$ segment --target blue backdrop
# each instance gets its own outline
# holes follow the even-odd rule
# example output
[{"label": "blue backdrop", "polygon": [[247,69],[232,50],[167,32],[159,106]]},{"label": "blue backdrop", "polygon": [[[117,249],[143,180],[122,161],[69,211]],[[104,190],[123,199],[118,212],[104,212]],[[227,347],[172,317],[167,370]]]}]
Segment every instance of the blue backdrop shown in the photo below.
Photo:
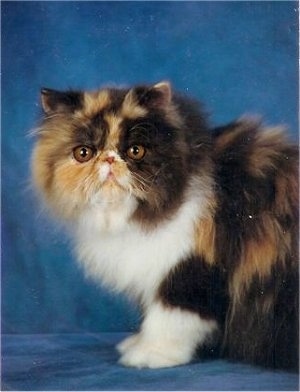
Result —
[{"label": "blue backdrop", "polygon": [[262,114],[267,123],[282,123],[288,125],[292,135],[296,140],[298,127],[298,48],[297,2],[273,2],[2,2],[2,329],[7,333],[71,332],[88,331],[128,331],[136,327],[139,316],[137,310],[123,298],[113,296],[91,282],[87,282],[77,267],[65,234],[55,224],[39,213],[39,207],[29,187],[29,164],[33,140],[25,135],[36,124],[40,114],[39,103],[39,90],[42,86],[63,89],[68,87],[93,89],[107,83],[124,84],[169,80],[179,89],[203,100],[215,124],[227,122],[244,113]]}]

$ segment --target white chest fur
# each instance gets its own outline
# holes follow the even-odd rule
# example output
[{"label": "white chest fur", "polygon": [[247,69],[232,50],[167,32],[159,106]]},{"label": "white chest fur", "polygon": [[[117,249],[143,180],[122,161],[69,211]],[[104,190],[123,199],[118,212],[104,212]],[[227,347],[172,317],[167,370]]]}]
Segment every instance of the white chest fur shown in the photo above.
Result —
[{"label": "white chest fur", "polygon": [[115,206],[107,206],[96,205],[87,211],[80,219],[77,232],[77,250],[78,256],[88,276],[97,279],[114,290],[127,292],[131,296],[138,298],[146,305],[151,302],[159,284],[173,266],[190,253],[193,246],[194,224],[199,215],[199,200],[192,200],[184,203],[172,219],[163,223],[151,231],[146,232],[137,224],[127,221],[134,207],[134,202],[129,199],[115,211]]}]

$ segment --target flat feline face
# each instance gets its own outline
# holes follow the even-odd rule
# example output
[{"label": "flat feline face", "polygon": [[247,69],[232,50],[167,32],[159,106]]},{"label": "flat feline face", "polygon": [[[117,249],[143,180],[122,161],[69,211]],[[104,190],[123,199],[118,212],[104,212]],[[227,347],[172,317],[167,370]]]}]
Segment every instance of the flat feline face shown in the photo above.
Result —
[{"label": "flat feline face", "polygon": [[42,102],[46,116],[40,129],[38,139],[33,156],[33,175],[36,184],[56,212],[65,218],[73,219],[85,208],[92,204],[98,203],[118,205],[128,198],[133,198],[136,202],[135,217],[142,219],[149,218],[154,219],[162,212],[170,211],[180,202],[187,179],[187,157],[189,153],[184,136],[180,130],[183,124],[173,102],[170,86],[166,83],[160,83],[151,87],[137,87],[131,90],[109,89],[86,93],[69,91],[64,93],[46,89],[42,90]]}]

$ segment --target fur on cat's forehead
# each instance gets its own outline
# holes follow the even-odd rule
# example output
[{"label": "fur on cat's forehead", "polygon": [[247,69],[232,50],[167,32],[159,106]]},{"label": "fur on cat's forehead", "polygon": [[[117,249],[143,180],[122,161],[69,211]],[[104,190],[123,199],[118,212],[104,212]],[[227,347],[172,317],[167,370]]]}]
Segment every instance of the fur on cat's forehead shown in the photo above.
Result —
[{"label": "fur on cat's forehead", "polygon": [[[104,89],[97,92],[85,92],[83,96],[83,103],[82,114],[89,117],[92,117],[100,113],[110,112],[111,107],[115,105],[116,95],[113,91],[108,89]],[[145,116],[147,115],[148,111],[145,106],[141,106],[138,101],[133,90],[129,90],[120,104],[119,108],[117,108],[118,117],[133,119]],[[110,119],[105,121],[110,122]],[[106,117],[109,118],[108,115],[107,113]],[[114,117],[116,118],[116,114]]]},{"label": "fur on cat's forehead", "polygon": [[121,117],[133,119],[147,115],[149,110],[155,108],[168,106],[171,102],[172,93],[170,84],[167,82],[161,82],[152,86],[140,86],[129,89],[120,89],[106,88],[91,92],[71,91],[66,92],[47,89],[42,89],[41,94],[42,106],[47,116],[57,112],[64,113],[73,113],[77,116],[83,116],[86,118],[91,118],[100,113],[109,112],[113,112]]}]

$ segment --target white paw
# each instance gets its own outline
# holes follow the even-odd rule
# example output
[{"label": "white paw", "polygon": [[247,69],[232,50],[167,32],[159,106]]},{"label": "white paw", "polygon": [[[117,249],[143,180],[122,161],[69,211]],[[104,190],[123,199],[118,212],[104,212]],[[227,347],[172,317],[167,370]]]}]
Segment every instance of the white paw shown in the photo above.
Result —
[{"label": "white paw", "polygon": [[126,349],[126,350],[121,357],[119,362],[124,365],[129,367],[146,368],[164,368],[176,366],[186,364],[191,360],[191,356],[186,353],[180,351],[177,345],[171,347],[162,343],[161,345],[147,343],[140,341],[141,342],[136,342]]},{"label": "white paw", "polygon": [[140,334],[138,333],[137,333],[126,338],[119,343],[116,347],[117,351],[121,354],[123,354],[132,347],[138,342],[140,338]]},{"label": "white paw", "polygon": [[141,368],[163,368],[176,366],[185,364],[191,361],[197,346],[205,341],[217,327],[215,320],[204,320],[200,318],[198,314],[176,308],[167,308],[159,303],[154,303],[147,309],[147,313],[142,325],[139,333],[126,339],[117,346],[117,348],[121,354],[120,363],[126,366]]}]

